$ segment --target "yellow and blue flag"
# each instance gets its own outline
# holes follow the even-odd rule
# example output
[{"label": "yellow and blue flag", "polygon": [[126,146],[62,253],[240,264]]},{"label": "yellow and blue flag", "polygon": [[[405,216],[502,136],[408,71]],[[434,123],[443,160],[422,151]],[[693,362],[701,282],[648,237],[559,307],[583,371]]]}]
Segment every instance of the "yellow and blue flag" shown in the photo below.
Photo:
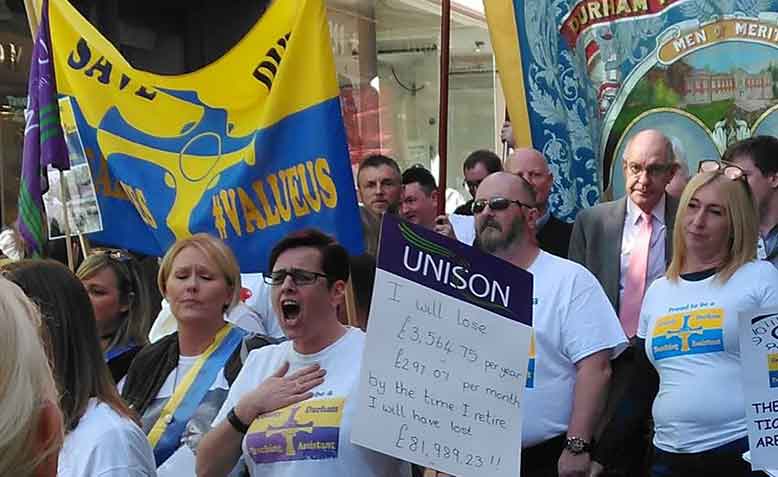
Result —
[{"label": "yellow and blue flag", "polygon": [[150,255],[161,255],[177,239],[199,232],[209,232],[225,240],[236,254],[243,271],[264,271],[270,248],[287,233],[305,227],[317,227],[335,236],[350,251],[357,254],[363,247],[353,180],[338,95],[338,88],[324,5],[321,0],[287,0],[273,2],[260,20],[237,45],[218,60],[194,72],[175,76],[158,75],[133,68],[106,39],[65,0],[51,1],[49,13],[58,94],[71,98],[77,125],[95,183],[102,214],[104,231],[90,236],[93,241],[126,248]]}]

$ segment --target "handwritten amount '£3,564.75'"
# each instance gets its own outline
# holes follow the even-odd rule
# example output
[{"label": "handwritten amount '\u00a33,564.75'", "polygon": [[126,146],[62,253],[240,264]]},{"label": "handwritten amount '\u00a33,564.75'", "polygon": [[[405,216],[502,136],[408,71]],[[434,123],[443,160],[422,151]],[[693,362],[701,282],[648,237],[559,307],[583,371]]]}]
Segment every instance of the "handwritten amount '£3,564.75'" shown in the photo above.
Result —
[{"label": "handwritten amount '\u00a33,564.75'", "polygon": [[[420,326],[413,323],[413,317],[407,316],[404,320],[400,329],[396,335],[397,339],[427,346],[441,351],[448,355],[457,351],[457,346],[454,341],[433,330],[425,330]],[[474,349],[469,346],[460,344],[458,347],[464,359],[470,362],[474,362],[478,361],[478,354]]]}]

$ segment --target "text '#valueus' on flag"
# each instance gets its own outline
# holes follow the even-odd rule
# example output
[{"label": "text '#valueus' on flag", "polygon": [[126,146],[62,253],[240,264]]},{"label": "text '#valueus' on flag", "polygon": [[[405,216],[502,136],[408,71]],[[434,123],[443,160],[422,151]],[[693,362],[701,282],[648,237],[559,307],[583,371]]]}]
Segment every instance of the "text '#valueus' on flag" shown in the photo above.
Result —
[{"label": "text '#valueus' on flag", "polygon": [[235,47],[213,63],[195,72],[176,76],[157,75],[134,69],[67,1],[55,1],[49,6],[58,92],[73,99],[75,119],[91,169],[103,217],[104,231],[90,236],[95,242],[124,247],[147,254],[160,255],[177,239],[198,232],[208,232],[224,239],[236,254],[243,272],[264,270],[271,246],[291,231],[314,226],[333,235],[354,254],[363,249],[353,181],[338,97],[338,89],[324,6],[322,0],[287,0],[273,3],[257,23]]}]

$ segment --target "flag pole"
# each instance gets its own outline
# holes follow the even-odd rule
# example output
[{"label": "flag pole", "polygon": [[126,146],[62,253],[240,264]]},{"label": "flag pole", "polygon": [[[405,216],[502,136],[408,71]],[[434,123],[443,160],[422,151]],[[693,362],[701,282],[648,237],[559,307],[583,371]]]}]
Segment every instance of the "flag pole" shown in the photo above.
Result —
[{"label": "flag pole", "polygon": [[35,0],[24,0],[24,4],[27,15],[28,22],[34,43],[36,36],[39,24],[39,20],[38,13],[35,7]]},{"label": "flag pole", "polygon": [[442,11],[441,16],[441,40],[439,94],[439,100],[440,104],[438,126],[439,124],[438,139],[439,171],[438,177],[439,181],[438,186],[439,190],[438,211],[439,215],[445,214],[447,173],[447,147],[449,72],[450,21],[451,13],[450,0],[441,0]]},{"label": "flag pole", "polygon": [[[502,139],[502,162],[505,163],[507,159],[508,155],[510,151],[509,141]],[[509,113],[506,105],[504,119],[503,125],[504,124],[510,121]]]},{"label": "flag pole", "polygon": [[73,272],[75,272],[75,264],[72,246],[72,237],[69,220],[69,215],[68,198],[66,190],[64,171],[58,169],[60,190],[60,198],[63,209],[63,216],[64,236],[67,254],[68,267]]}]

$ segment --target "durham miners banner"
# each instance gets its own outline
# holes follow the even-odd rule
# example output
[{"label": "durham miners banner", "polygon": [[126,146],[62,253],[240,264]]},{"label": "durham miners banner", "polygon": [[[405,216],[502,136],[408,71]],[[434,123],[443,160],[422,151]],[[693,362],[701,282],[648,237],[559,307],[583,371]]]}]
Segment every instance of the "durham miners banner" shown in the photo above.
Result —
[{"label": "durham miners banner", "polygon": [[103,218],[104,231],[90,236],[94,241],[161,256],[173,241],[196,232],[209,232],[224,239],[237,255],[243,272],[264,270],[270,247],[290,231],[304,227],[318,227],[336,236],[352,253],[362,250],[361,229],[339,102],[338,91],[323,2],[319,0],[286,0],[273,2],[259,21],[233,49],[211,64],[192,73],[167,77],[134,69],[66,0],[51,0],[49,13],[58,94],[71,97],[75,119],[94,179]]},{"label": "durham miners banner", "polygon": [[[659,128],[675,142],[693,173],[701,160],[718,158],[730,143],[756,134],[778,134],[778,115],[774,114],[778,99],[778,1],[768,0],[485,0],[502,80],[509,101],[508,89],[522,91],[513,95],[521,105],[509,105],[515,110],[525,109],[532,143],[546,154],[557,177],[557,191],[551,202],[561,216],[593,203],[601,190],[615,198],[624,194],[623,175],[619,162],[626,142],[637,130]],[[502,10],[513,24],[513,50],[499,48],[494,35],[501,34],[505,44],[511,31],[506,19],[494,14]]]}]

